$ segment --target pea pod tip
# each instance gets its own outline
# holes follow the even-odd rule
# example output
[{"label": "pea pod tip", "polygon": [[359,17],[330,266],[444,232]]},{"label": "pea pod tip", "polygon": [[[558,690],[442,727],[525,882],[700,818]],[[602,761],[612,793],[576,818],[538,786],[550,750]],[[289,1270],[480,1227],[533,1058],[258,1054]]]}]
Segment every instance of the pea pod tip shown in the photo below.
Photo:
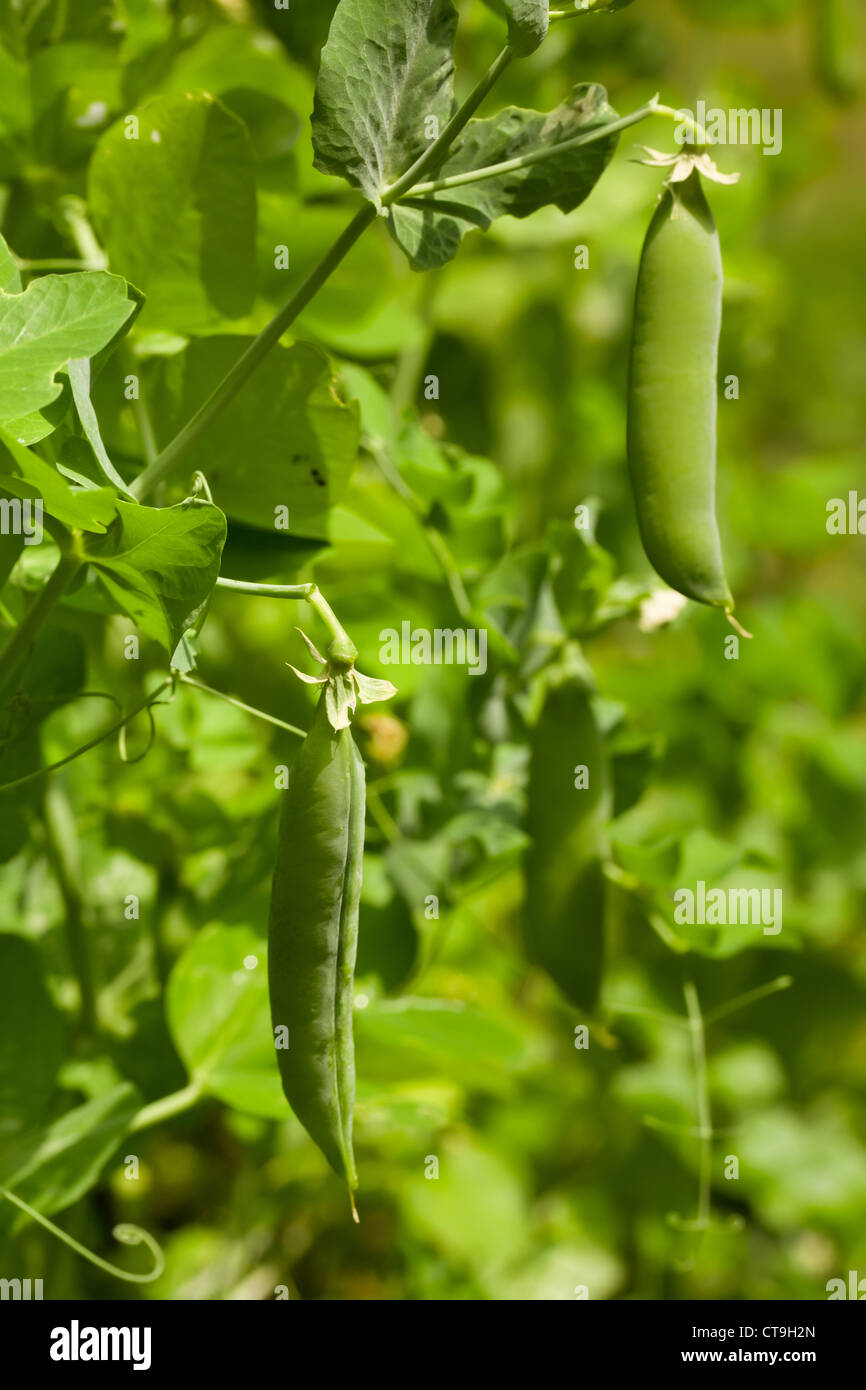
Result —
[{"label": "pea pod tip", "polygon": [[730,606],[725,609],[725,615],[728,621],[738,634],[747,639],[752,640],[754,635],[746,630],[733,615],[733,610]]}]

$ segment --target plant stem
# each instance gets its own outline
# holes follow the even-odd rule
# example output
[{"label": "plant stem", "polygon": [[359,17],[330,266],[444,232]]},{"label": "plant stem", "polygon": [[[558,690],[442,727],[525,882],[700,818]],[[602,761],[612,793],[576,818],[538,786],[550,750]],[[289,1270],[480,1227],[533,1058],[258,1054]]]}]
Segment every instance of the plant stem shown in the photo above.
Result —
[{"label": "plant stem", "polygon": [[219,587],[263,597],[271,597],[283,599],[302,599],[308,602],[318,614],[329,631],[333,641],[339,644],[346,650],[351,649],[357,657],[357,651],[335,614],[315,583],[292,585],[273,585],[242,581],[219,577],[216,582]]},{"label": "plant stem", "polygon": [[183,457],[224,410],[269,351],[330,276],[361,234],[377,215],[375,207],[366,203],[356,214],[289,300],[261,331],[203,404],[170,443],[146,467],[131,485],[132,494],[140,500],[147,496],[157,484],[173,472]]},{"label": "plant stem", "polygon": [[89,261],[71,258],[35,259],[31,260],[16,258],[16,264],[19,270],[27,272],[34,271],[50,271],[61,270],[84,271],[104,269],[104,263],[97,264]]},{"label": "plant stem", "polygon": [[697,1220],[700,1227],[709,1226],[710,1208],[712,1141],[712,1119],[710,1106],[704,1021],[696,988],[690,979],[683,984],[691,1038],[696,1077],[698,1130],[700,1135],[699,1191]]},{"label": "plant stem", "polygon": [[523,168],[558,156],[573,149],[604,139],[657,113],[658,99],[656,95],[648,103],[625,116],[613,121],[604,123],[583,134],[492,165],[455,174],[437,181],[416,184],[411,191],[414,198],[437,192],[459,187],[518,171]]},{"label": "plant stem", "polygon": [[90,269],[108,269],[108,257],[100,245],[88,219],[86,205],[83,200],[74,195],[60,199],[60,210],[81,258]]},{"label": "plant stem", "polygon": [[35,770],[21,777],[0,785],[0,791],[6,791],[32,782],[61,768],[101,743],[134,719],[140,713],[154,704],[158,703],[157,697],[173,683],[173,677],[168,677],[159,685],[157,689],[128,714],[104,731],[57,762]]},{"label": "plant stem", "polygon": [[789,975],[782,975],[764,985],[760,986],[741,995],[711,1011],[705,1017],[705,1024],[709,1025],[724,1017],[774,993],[788,989],[794,982],[793,977]]},{"label": "plant stem", "polygon": [[222,700],[240,710],[285,730],[300,737],[306,737],[306,731],[281,720],[238,699],[221,691],[215,689],[185,674],[181,674],[179,678],[180,682],[193,687]]},{"label": "plant stem", "polygon": [[14,678],[30,655],[41,630],[53,609],[64,593],[84,562],[79,546],[78,538],[70,535],[68,548],[62,549],[57,565],[46,583],[22,617],[0,652],[0,696],[8,693]]},{"label": "plant stem", "polygon": [[117,1278],[130,1283],[149,1283],[160,1277],[165,1267],[165,1260],[161,1249],[153,1237],[140,1227],[127,1223],[123,1223],[113,1228],[112,1235],[126,1245],[144,1244],[154,1258],[154,1268],[147,1274],[136,1274],[122,1269],[106,1261],[84,1246],[9,1189],[0,1188],[0,1195],[41,1225],[66,1245],[98,1268]]},{"label": "plant stem", "polygon": [[134,1115],[129,1125],[129,1132],[137,1132],[149,1128],[190,1109],[202,1099],[204,1091],[200,1083],[192,1082],[185,1087],[146,1105]]},{"label": "plant stem", "polygon": [[62,787],[56,782],[46,788],[42,810],[47,848],[64,904],[64,928],[71,967],[79,988],[81,1020],[84,1031],[88,1037],[93,1038],[97,1031],[96,997],[90,948],[84,917],[84,896],[81,890],[79,848],[74,815]]},{"label": "plant stem", "polygon": [[690,143],[699,147],[707,145],[708,141],[704,128],[699,124],[691,113],[673,108],[663,104],[659,104],[656,109],[656,114],[667,117],[679,124],[686,123],[691,127],[694,138]]},{"label": "plant stem", "polygon": [[414,188],[421,174],[447,154],[456,137],[460,134],[482,102],[511,61],[513,53],[510,45],[506,45],[437,138],[404,174],[382,192],[381,199],[383,206],[387,206],[399,199],[409,188]]}]

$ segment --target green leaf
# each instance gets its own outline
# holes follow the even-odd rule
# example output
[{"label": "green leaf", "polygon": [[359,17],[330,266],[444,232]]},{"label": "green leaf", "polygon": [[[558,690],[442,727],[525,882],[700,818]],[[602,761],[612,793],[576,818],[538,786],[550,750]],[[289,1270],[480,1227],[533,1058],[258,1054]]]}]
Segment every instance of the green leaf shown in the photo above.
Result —
[{"label": "green leaf", "polygon": [[497,217],[507,214],[521,219],[550,204],[569,213],[588,197],[613,155],[618,137],[616,133],[583,146],[556,152],[557,146],[617,119],[617,113],[609,106],[605,89],[597,84],[576,85],[569,100],[548,114],[509,106],[492,118],[470,121],[461,143],[436,173],[436,181],[548,150],[551,157],[525,164],[511,172],[437,192],[406,198],[388,210],[389,228],[415,269],[431,269],[455,256],[463,236],[474,228],[486,230]]},{"label": "green leaf", "polygon": [[22,294],[0,292],[0,422],[22,443],[33,443],[48,432],[43,421],[27,419],[61,396],[62,384],[54,378],[72,359],[93,356],[108,344],[127,323],[137,306],[128,286],[122,278],[98,270],[64,275],[49,275],[33,280]]},{"label": "green leaf", "polygon": [[315,166],[323,172],[341,176],[377,205],[382,192],[415,162],[438,132],[428,133],[433,124],[440,129],[449,121],[453,105],[453,46],[458,16],[450,0],[343,0],[336,10],[322,54],[313,114]]},{"label": "green leaf", "polygon": [[0,487],[20,498],[42,498],[47,512],[66,525],[90,532],[103,533],[116,512],[116,498],[114,492],[106,487],[74,492],[66,480],[47,463],[19,443],[0,426]]},{"label": "green leaf", "polygon": [[8,1156],[21,1135],[38,1121],[52,1094],[63,1051],[63,1023],[45,988],[40,952],[32,943],[19,936],[3,933],[0,937],[0,1171],[7,1166]]},{"label": "green leaf", "polygon": [[549,21],[549,7],[548,0],[484,0],[490,8],[507,19],[508,25],[509,44],[519,56],[525,56],[533,52],[541,44],[547,33]]},{"label": "green leaf", "polygon": [[192,1077],[214,1095],[241,1111],[270,1118],[286,1118],[287,1108],[279,1077],[270,1020],[265,942],[248,929],[211,926],[200,932],[174,967],[167,988],[166,1005],[169,1028],[177,1048]]},{"label": "green leaf", "polygon": [[89,543],[84,553],[120,611],[129,615],[141,630],[172,653],[186,630],[197,626],[217,577],[226,531],[225,517],[216,506],[197,500],[189,500],[169,508],[155,509],[118,501],[118,516],[103,539]]},{"label": "green leaf", "polygon": [[88,358],[79,358],[68,362],[68,374],[73,397],[80,422],[102,472],[108,483],[117,488],[122,494],[131,497],[126,485],[112,464],[102,440],[97,419],[90,396],[91,374],[91,364]]},{"label": "green leaf", "polygon": [[137,138],[127,138],[132,117],[124,117],[102,137],[91,161],[89,187],[91,207],[111,262],[143,290],[147,298],[146,315],[148,328],[190,333],[211,331],[225,320],[241,317],[249,311],[255,291],[255,192],[253,155],[245,126],[209,94],[188,92],[183,96],[158,96],[136,112]]},{"label": "green leaf", "polygon": [[[218,426],[188,452],[188,466],[204,472],[216,501],[230,516],[274,531],[276,506],[288,507],[291,515],[308,516],[327,511],[345,492],[358,449],[360,434],[357,406],[346,406],[336,395],[332,367],[324,352],[309,344],[299,343],[287,348],[278,344],[223,413]],[[210,394],[214,384],[230,369],[252,339],[237,337],[212,337],[191,343],[185,351],[166,360],[162,368],[164,395],[158,412],[160,445],[166,444]]]},{"label": "green leaf", "polygon": [[[25,1163],[6,1180],[5,1185],[42,1213],[47,1215],[64,1209],[76,1201],[98,1181],[103,1168],[116,1149],[141,1103],[138,1092],[131,1084],[124,1083],[75,1108],[58,1119],[41,1134],[35,1147]],[[21,1226],[31,1219],[4,1202],[0,1224]]]}]

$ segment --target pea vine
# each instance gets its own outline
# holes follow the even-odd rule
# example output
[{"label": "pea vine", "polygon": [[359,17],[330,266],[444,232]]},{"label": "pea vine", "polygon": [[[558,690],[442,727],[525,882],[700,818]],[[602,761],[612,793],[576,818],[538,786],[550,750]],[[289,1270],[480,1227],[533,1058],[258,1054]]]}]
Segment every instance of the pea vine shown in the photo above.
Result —
[{"label": "pea vine", "polygon": [[[1,485],[20,499],[40,498],[58,556],[56,566],[12,626],[0,652],[0,696],[5,701],[9,740],[28,715],[22,684],[32,651],[56,607],[85,584],[98,580],[113,606],[162,642],[170,654],[167,672],[130,710],[60,759],[2,781],[0,791],[14,791],[49,776],[115,736],[122,761],[131,761],[128,733],[144,717],[150,729],[143,757],[155,735],[154,713],[186,686],[303,739],[306,731],[212,687],[195,675],[194,643],[214,592],[307,604],[329,636],[325,657],[308,643],[325,674],[301,678],[338,689],[332,726],[346,728],[353,699],[386,699],[388,682],[374,682],[355,671],[356,646],[317,583],[273,584],[229,578],[218,573],[227,524],[219,505],[228,483],[195,466],[191,492],[173,505],[162,505],[185,465],[201,463],[201,447],[253,375],[284,348],[282,340],[365,232],[381,219],[415,269],[430,272],[454,257],[464,234],[507,214],[520,218],[549,205],[568,212],[590,195],[624,132],[648,120],[689,121],[687,114],[661,103],[657,95],[622,117],[612,110],[602,87],[582,84],[552,113],[510,109],[484,120],[476,115],[512,61],[536,50],[550,26],[623,7],[627,0],[589,0],[571,9],[509,6],[509,40],[461,104],[454,103],[450,67],[456,17],[450,5],[385,6],[391,19],[406,31],[382,36],[383,63],[399,38],[416,59],[403,74],[405,90],[412,93],[409,118],[375,117],[377,72],[349,86],[357,22],[383,27],[375,0],[341,0],[322,59],[312,126],[316,168],[346,181],[364,201],[296,289],[190,411],[168,441],[159,447],[149,404],[137,394],[131,401],[145,467],[126,481],[106,453],[90,397],[90,361],[119,348],[131,369],[135,360],[121,343],[142,308],[139,294],[107,266],[125,268],[109,237],[106,249],[84,206],[68,199],[61,210],[79,258],[19,258],[0,242],[10,313],[74,295],[90,331],[52,357],[45,351],[31,376],[16,362],[16,408],[0,400]],[[706,1029],[721,1012],[704,1018],[695,983],[684,980],[685,1017],[665,1016],[665,1023],[689,1031],[695,1075],[696,1125],[678,1131],[698,1141],[700,1156],[696,1216],[671,1219],[690,1239],[715,1228],[710,1197],[713,1124],[708,1095]],[[483,615],[426,503],[405,482],[384,441],[367,433],[361,443],[420,527],[462,619],[482,627]],[[158,1279],[164,1260],[153,1238],[133,1226],[116,1227],[117,1240],[146,1246],[155,1262],[149,1274],[130,1274],[98,1258],[15,1193],[13,1176],[0,1195],[102,1270],[133,1283]],[[61,371],[86,441],[86,464],[54,445],[46,414],[59,395]],[[131,1114],[127,1131],[141,1131],[197,1104],[207,1092],[195,1081]],[[82,1023],[89,1034],[97,1030],[92,980],[74,903],[68,915],[70,951],[80,985]],[[686,155],[649,157],[661,164],[685,158],[713,177],[703,132],[695,123]],[[519,672],[523,658],[512,636],[490,628],[495,654],[505,670]],[[59,882],[75,897],[48,805],[46,828]],[[371,788],[370,811],[385,836],[394,830],[376,787]],[[609,863],[604,870],[621,890],[640,897],[641,884]],[[684,949],[662,918],[649,909],[649,921],[672,951]],[[782,978],[724,1007],[727,1013],[791,982]],[[182,584],[162,583],[160,571],[168,559],[182,571]],[[103,196],[96,171],[94,202]],[[609,1004],[611,1016],[630,1009]]]}]

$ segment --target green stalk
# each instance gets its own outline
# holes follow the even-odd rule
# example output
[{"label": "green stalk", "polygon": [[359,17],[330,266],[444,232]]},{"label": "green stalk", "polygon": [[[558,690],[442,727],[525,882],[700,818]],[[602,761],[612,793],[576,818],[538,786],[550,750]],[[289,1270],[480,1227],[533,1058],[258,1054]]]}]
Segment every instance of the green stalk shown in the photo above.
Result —
[{"label": "green stalk", "polygon": [[378,214],[373,204],[366,204],[357,213],[285,305],[266,325],[202,405],[170,443],[145,468],[130,486],[133,494],[139,501],[147,496],[159,482],[170,475],[184,456],[224,410],[270,350],[330,276],[363,232]]},{"label": "green stalk", "polygon": [[396,182],[382,192],[381,199],[383,206],[387,206],[399,199],[407,190],[414,189],[421,174],[445,156],[456,138],[461,133],[484,99],[509,64],[513,56],[513,51],[510,46],[506,45],[438,137]]},{"label": "green stalk", "polygon": [[204,1094],[203,1088],[199,1082],[192,1082],[185,1087],[144,1106],[134,1115],[129,1125],[129,1132],[137,1132],[159,1124],[194,1107],[202,1098]]},{"label": "green stalk", "polygon": [[262,597],[270,597],[284,599],[302,599],[308,602],[318,614],[330,633],[333,642],[339,649],[339,655],[348,661],[357,658],[357,650],[343,627],[315,583],[292,585],[274,585],[235,580],[219,577],[216,582],[218,587]]},{"label": "green stalk", "polygon": [[237,698],[209,686],[204,683],[185,674],[180,674],[179,681],[183,684],[188,685],[217,698],[244,712],[300,737],[305,738],[307,731],[292,725],[255,707],[249,705]]},{"label": "green stalk", "polygon": [[696,988],[690,979],[683,984],[691,1037],[696,1079],[698,1129],[700,1136],[699,1190],[697,1220],[698,1227],[704,1229],[709,1226],[710,1210],[712,1142],[712,1119],[710,1105],[704,1021]]},{"label": "green stalk", "polygon": [[[360,209],[285,306],[274,316],[214,390],[211,395],[163,451],[150,461],[131,487],[134,496],[141,501],[157,484],[172,473],[185,454],[220,415],[262,360],[330,276],[362,233],[376,218],[379,210],[372,203]],[[381,204],[386,207],[416,182],[420,174],[445,154],[513,57],[510,47],[506,46],[435,141],[396,182],[382,193]]]},{"label": "green stalk", "polygon": [[654,96],[648,103],[625,116],[613,121],[604,123],[583,134],[516,157],[496,164],[455,174],[440,180],[415,184],[412,190],[413,198],[463,186],[518,171],[523,168],[557,157],[563,153],[608,137],[656,114],[658,110],[658,97]]},{"label": "green stalk", "polygon": [[114,1227],[112,1233],[115,1239],[127,1245],[144,1244],[154,1258],[154,1268],[146,1274],[135,1274],[107,1262],[72,1237],[9,1189],[0,1188],[0,1195],[41,1225],[64,1244],[98,1268],[112,1276],[129,1283],[149,1283],[159,1278],[166,1266],[162,1250],[152,1236],[138,1226],[126,1223]]},{"label": "green stalk", "polygon": [[158,702],[157,697],[168,687],[172,685],[172,677],[167,677],[155,691],[139,704],[128,714],[104,731],[56,762],[33,771],[21,777],[0,785],[0,791],[6,791],[32,782],[59,769],[92,749],[129,723],[143,711]]}]

